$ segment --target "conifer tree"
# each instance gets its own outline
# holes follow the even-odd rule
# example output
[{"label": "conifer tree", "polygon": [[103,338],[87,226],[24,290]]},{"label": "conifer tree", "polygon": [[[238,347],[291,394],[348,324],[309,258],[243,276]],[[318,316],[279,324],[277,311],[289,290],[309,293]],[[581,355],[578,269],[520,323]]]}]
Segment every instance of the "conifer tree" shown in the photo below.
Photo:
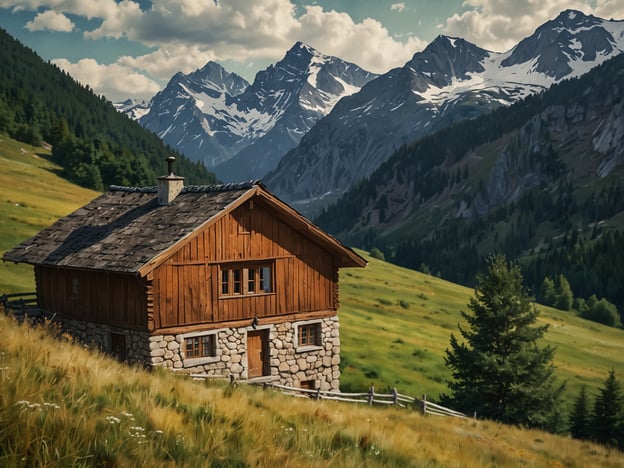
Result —
[{"label": "conifer tree", "polygon": [[558,309],[567,311],[571,310],[574,298],[570,285],[567,279],[564,275],[560,274],[558,278],[557,286],[556,291],[556,303],[555,305]]},{"label": "conifer tree", "polygon": [[624,449],[624,396],[619,382],[616,378],[614,370],[611,370],[595,401],[591,427],[592,438],[597,442]]},{"label": "conifer tree", "polygon": [[488,257],[486,273],[477,276],[477,286],[468,306],[472,313],[461,312],[469,326],[466,330],[459,326],[463,340],[458,340],[452,333],[450,341],[450,349],[446,349],[445,364],[452,372],[453,380],[448,383],[451,395],[443,397],[445,403],[470,414],[474,412],[479,416],[504,422],[551,429],[550,424],[556,415],[564,385],[557,385],[553,376],[553,362],[554,348],[550,346],[539,347],[537,342],[547,330],[547,325],[535,325],[538,314],[523,286],[523,279],[520,269],[516,264],[508,263],[502,254]]},{"label": "conifer tree", "polygon": [[574,439],[589,440],[591,436],[591,417],[585,384],[581,388],[578,398],[575,401],[573,410],[570,419],[570,433]]},{"label": "conifer tree", "polygon": [[545,277],[540,288],[540,299],[544,305],[554,306],[557,298],[554,281],[549,277]]}]

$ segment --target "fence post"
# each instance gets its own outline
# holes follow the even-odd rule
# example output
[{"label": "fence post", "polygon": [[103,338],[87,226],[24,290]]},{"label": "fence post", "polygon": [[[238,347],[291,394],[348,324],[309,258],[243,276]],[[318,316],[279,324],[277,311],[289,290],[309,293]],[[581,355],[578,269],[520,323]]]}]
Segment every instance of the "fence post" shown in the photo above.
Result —
[{"label": "fence post", "polygon": [[368,404],[371,405],[373,404],[374,398],[374,386],[371,386],[369,389],[368,400]]},{"label": "fence post", "polygon": [[426,409],[427,405],[426,394],[423,394],[422,405],[422,414],[425,415],[427,411]]},{"label": "fence post", "polygon": [[398,393],[396,387],[394,387],[392,391],[393,400],[393,404],[396,405],[398,404]]},{"label": "fence post", "polygon": [[317,388],[315,398],[317,400],[321,399],[320,398],[320,390],[321,392],[320,388]]}]

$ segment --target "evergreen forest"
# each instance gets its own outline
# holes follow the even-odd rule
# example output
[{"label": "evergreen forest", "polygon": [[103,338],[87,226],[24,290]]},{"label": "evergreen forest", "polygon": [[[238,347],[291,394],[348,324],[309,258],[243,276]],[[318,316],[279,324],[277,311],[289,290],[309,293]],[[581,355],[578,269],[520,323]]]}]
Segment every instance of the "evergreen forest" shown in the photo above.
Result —
[{"label": "evergreen forest", "polygon": [[37,146],[44,144],[51,144],[53,159],[62,166],[64,177],[85,187],[101,191],[110,185],[150,186],[155,184],[157,176],[166,174],[167,166],[164,159],[173,154],[177,159],[175,169],[176,173],[185,177],[187,184],[210,184],[216,181],[214,174],[208,171],[203,164],[193,162],[162,143],[159,138],[116,110],[105,97],[95,95],[89,86],[83,86],[53,64],[44,62],[37,54],[17,41],[0,28],[0,133],[6,133],[17,140]]},{"label": "evergreen forest", "polygon": [[318,224],[350,245],[368,249],[377,248],[388,261],[442,277],[461,284],[473,286],[476,275],[483,272],[485,258],[492,253],[501,253],[520,264],[529,291],[540,300],[539,291],[544,279],[564,276],[572,292],[571,306],[567,308],[590,318],[600,315],[594,306],[601,301],[616,310],[614,317],[598,321],[618,326],[624,313],[624,219],[624,164],[621,145],[597,151],[598,136],[609,127],[615,135],[624,124],[621,117],[624,104],[624,55],[620,55],[579,78],[562,82],[539,94],[475,119],[460,122],[446,129],[400,148],[368,178],[360,182],[316,218]]}]

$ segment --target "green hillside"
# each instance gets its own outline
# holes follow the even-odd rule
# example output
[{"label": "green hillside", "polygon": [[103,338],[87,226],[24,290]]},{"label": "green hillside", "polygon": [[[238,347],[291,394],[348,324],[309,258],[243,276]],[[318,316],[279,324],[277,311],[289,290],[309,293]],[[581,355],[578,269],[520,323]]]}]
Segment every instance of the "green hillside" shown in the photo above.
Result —
[{"label": "green hillside", "polygon": [[[401,392],[421,397],[424,393],[435,402],[440,393],[448,391],[445,382],[451,375],[444,365],[443,358],[451,333],[459,335],[457,326],[464,323],[459,311],[468,311],[466,305],[474,290],[372,258],[363,252],[359,252],[370,262],[366,269],[342,270],[340,278],[341,310],[341,353],[343,370],[341,380],[342,391],[359,391],[373,385],[380,390],[395,387]],[[550,324],[543,342],[557,346],[554,362],[557,378],[567,381],[566,398],[569,402],[577,396],[581,385],[586,384],[591,395],[601,386],[611,368],[619,375],[624,375],[624,330],[609,327],[581,319],[575,314],[537,305],[541,315],[538,322]]]},{"label": "green hillside", "polygon": [[248,466],[323,467],[408,466],[447,467],[553,466],[580,467],[594,466],[624,467],[624,454],[602,446],[537,431],[502,425],[487,421],[461,420],[435,416],[422,416],[412,409],[370,408],[365,405],[303,399],[243,385],[231,386],[217,382],[200,382],[159,369],[151,372],[137,368],[130,368],[96,352],[91,352],[60,335],[53,339],[54,330],[47,327],[33,328],[18,325],[8,317],[0,315],[3,338],[0,344],[0,466],[136,466],[241,467]]},{"label": "green hillside", "polygon": [[[50,152],[42,147],[36,147],[15,141],[6,135],[0,134],[0,209],[0,256],[7,250],[51,224],[57,219],[68,214],[97,196],[96,192],[73,185],[59,175],[61,168],[50,161]],[[0,262],[0,292],[20,292],[34,290],[34,281],[31,267]]]},{"label": "green hillside", "polygon": [[193,184],[207,184],[216,182],[214,174],[208,171],[202,163],[195,163],[166,146],[158,137],[116,110],[103,96],[98,96],[87,86],[82,85],[57,67],[42,60],[35,52],[21,44],[0,28],[0,132],[9,134],[17,140],[39,146],[43,140],[53,146],[52,155],[61,168],[61,174],[81,186],[101,190],[111,184],[143,186],[154,183],[155,177],[164,173],[167,169],[165,159],[172,154],[177,156],[176,171],[184,174],[187,181]]},{"label": "green hillside", "polygon": [[[457,325],[461,320],[460,311],[465,309],[472,290],[437,278],[367,257],[370,263],[366,269],[343,269],[340,277],[341,322],[342,389],[359,391],[373,385],[379,390],[395,387],[402,393],[421,397],[424,393],[433,401],[446,389],[445,380],[450,376],[442,361],[452,331],[457,334]],[[71,184],[56,175],[59,168],[47,159],[48,153],[42,149],[24,145],[4,136],[0,136],[0,210],[0,254],[48,225],[94,198],[97,194]],[[575,398],[581,384],[587,384],[592,395],[602,383],[611,368],[619,375],[624,375],[624,331],[595,324],[579,318],[572,314],[542,307],[542,320],[550,324],[545,341],[557,346],[555,357],[558,377],[568,382],[567,400]],[[0,293],[35,290],[31,267],[1,262],[0,267]]]}]

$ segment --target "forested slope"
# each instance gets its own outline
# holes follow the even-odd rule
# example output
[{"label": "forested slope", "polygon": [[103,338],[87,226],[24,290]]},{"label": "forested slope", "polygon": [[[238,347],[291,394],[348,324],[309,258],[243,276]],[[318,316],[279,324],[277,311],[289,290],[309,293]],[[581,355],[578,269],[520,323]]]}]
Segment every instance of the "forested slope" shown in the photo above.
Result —
[{"label": "forested slope", "polygon": [[96,96],[88,86],[83,86],[57,67],[44,61],[37,55],[0,29],[0,130],[23,142],[38,145],[45,141],[53,146],[53,157],[64,169],[64,175],[71,180],[87,187],[100,190],[110,184],[145,185],[154,185],[156,176],[164,174],[166,170],[165,158],[173,153],[177,157],[176,172],[185,177],[188,183],[212,183],[216,179],[201,163],[193,163],[162,143],[157,137],[114,109],[113,105],[102,96]]},{"label": "forested slope", "polygon": [[537,292],[544,278],[561,274],[567,276],[575,295],[588,299],[593,294],[616,303],[621,313],[624,309],[624,289],[618,286],[624,281],[624,239],[624,56],[620,55],[580,78],[564,82],[508,108],[501,108],[488,115],[456,124],[450,128],[401,148],[380,168],[317,218],[321,226],[350,244],[365,248],[379,247],[389,260],[405,266],[439,272],[444,278],[470,285],[486,254],[499,251],[522,262],[527,283]]}]

